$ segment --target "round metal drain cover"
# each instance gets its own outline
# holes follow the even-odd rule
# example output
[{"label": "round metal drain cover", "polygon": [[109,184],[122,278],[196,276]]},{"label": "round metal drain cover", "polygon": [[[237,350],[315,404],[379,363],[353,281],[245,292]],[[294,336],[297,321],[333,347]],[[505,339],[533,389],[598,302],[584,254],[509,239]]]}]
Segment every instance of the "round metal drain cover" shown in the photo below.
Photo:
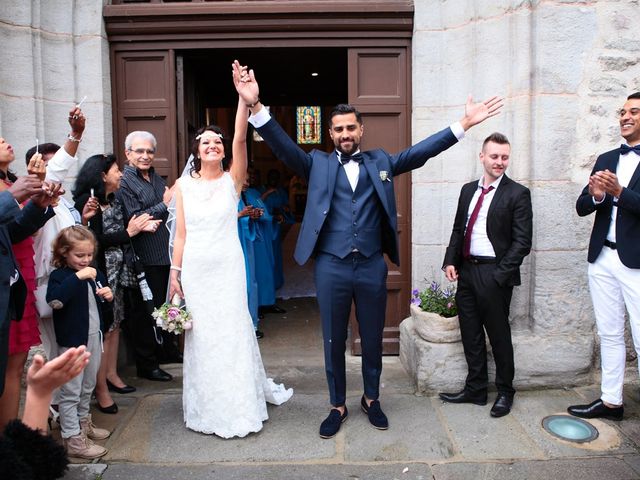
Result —
[{"label": "round metal drain cover", "polygon": [[545,430],[554,436],[570,442],[581,443],[589,442],[595,440],[599,434],[597,429],[587,421],[579,418],[567,415],[552,415],[542,419],[542,425]]}]

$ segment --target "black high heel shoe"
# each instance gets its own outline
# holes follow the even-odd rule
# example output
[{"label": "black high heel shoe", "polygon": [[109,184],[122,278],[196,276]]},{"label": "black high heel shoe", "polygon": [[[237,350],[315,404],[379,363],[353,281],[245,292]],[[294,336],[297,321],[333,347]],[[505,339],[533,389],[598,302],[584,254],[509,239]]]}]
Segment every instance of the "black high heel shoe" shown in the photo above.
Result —
[{"label": "black high heel shoe", "polygon": [[135,387],[128,385],[123,386],[125,387],[118,387],[114,385],[108,380],[106,380],[107,387],[110,392],[115,392],[121,394],[127,394],[132,393],[136,391]]},{"label": "black high heel shoe", "polygon": [[106,414],[114,414],[118,413],[118,407],[116,403],[115,402],[113,403],[109,406],[105,407],[101,406],[99,402],[97,401],[96,400],[96,405],[99,411]]}]

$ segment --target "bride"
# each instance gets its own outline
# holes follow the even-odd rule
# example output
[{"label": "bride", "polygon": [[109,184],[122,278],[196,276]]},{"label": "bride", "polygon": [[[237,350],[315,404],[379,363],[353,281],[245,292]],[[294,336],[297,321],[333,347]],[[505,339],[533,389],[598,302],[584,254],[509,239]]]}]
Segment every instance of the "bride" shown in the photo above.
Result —
[{"label": "bride", "polygon": [[[247,169],[246,141],[248,108],[239,98],[232,149],[232,163],[228,172],[228,142],[220,128],[213,126],[205,127],[198,132],[192,148],[193,162],[187,173],[178,180],[175,195],[175,236],[173,246],[169,299],[177,294],[184,299],[193,317],[193,328],[185,333],[183,373],[183,399],[184,421],[188,429],[225,438],[242,437],[260,430],[268,416],[265,402],[280,405],[291,397],[293,391],[275,383],[266,376],[248,307],[244,261],[237,228],[237,205]],[[242,72],[234,68],[234,82],[242,81]]]}]

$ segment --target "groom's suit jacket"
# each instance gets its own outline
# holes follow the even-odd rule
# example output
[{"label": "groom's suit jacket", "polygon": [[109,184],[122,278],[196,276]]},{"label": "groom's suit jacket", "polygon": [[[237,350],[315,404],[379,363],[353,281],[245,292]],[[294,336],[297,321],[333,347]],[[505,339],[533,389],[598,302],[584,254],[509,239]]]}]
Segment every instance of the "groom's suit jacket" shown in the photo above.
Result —
[{"label": "groom's suit jacket", "polygon": [[[306,153],[295,143],[273,118],[257,130],[277,157],[308,182],[308,194],[305,212],[294,255],[297,262],[302,265],[313,255],[319,236],[330,209],[340,165],[335,151],[328,153],[316,150]],[[398,175],[423,166],[429,158],[434,157],[459,141],[449,127],[393,156],[381,149],[363,152],[363,164],[372,183],[384,211],[381,231],[382,250],[394,264],[399,265],[399,255],[397,235],[397,216],[393,178]]]},{"label": "groom's suit jacket", "polygon": [[[521,281],[519,268],[524,258],[530,252],[532,240],[532,209],[529,189],[505,176],[501,180],[495,192],[487,213],[487,234],[496,255],[496,267],[494,278],[500,286],[511,286],[520,285]],[[478,180],[463,185],[460,195],[452,233],[445,255],[443,266],[452,265],[460,272],[463,260],[462,253],[468,210],[474,194],[478,188]]]},{"label": "groom's suit jacket", "polygon": [[[621,261],[626,267],[636,269],[640,268],[640,164],[632,176],[628,186],[624,189],[618,200],[618,206],[616,220],[616,245],[618,254]],[[595,205],[586,185],[576,203],[576,208],[578,215],[583,216],[596,212],[595,220],[590,239],[588,254],[588,260],[591,264],[596,261],[604,245],[609,229],[613,205],[613,197],[607,194],[603,202]],[[591,173],[607,169],[615,174],[618,165],[620,150],[616,149],[599,156]]]}]

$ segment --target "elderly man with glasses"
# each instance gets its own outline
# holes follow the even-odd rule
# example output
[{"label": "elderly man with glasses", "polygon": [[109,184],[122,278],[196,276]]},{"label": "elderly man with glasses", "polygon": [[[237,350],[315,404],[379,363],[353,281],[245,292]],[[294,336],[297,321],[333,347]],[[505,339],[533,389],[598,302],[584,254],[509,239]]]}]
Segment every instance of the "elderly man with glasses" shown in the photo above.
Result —
[{"label": "elderly man with glasses", "polygon": [[[168,188],[164,179],[154,172],[153,163],[157,145],[155,137],[147,131],[133,131],[125,138],[125,153],[129,164],[124,167],[119,194],[127,221],[134,215],[148,213],[154,218],[166,221],[168,213],[167,209],[173,194],[173,188]],[[165,335],[161,350],[156,342],[155,321],[150,315],[139,289],[128,289],[127,299],[129,326],[136,357],[137,376],[156,381],[170,381],[173,377],[158,366],[160,362],[166,363],[181,360],[173,336]],[[169,255],[169,231],[165,228],[159,228],[154,232],[144,232],[131,239],[134,252],[144,266],[147,282],[153,295],[153,302],[156,307],[164,304],[169,275],[170,260]]]}]

